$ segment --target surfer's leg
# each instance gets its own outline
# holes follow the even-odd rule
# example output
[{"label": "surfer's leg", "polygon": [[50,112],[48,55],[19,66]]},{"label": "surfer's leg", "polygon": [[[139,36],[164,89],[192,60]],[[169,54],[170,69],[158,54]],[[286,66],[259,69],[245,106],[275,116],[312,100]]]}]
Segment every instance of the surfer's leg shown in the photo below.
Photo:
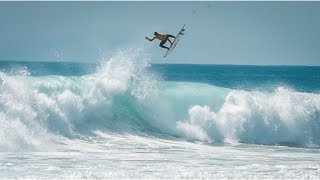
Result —
[{"label": "surfer's leg", "polygon": [[175,38],[175,36],[168,34],[166,34],[166,42],[168,40],[172,46],[172,41],[169,39],[170,37]]},{"label": "surfer's leg", "polygon": [[163,45],[165,44],[167,40],[163,40],[165,41],[161,41],[161,44],[160,42],[159,46],[168,50],[169,50],[169,48]]}]

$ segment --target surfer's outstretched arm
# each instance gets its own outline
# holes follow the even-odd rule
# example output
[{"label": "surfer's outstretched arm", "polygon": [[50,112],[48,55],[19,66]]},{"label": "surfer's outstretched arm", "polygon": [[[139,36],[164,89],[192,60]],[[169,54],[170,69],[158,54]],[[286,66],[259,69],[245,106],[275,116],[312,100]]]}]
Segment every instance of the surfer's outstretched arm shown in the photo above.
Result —
[{"label": "surfer's outstretched arm", "polygon": [[148,37],[146,37],[144,38],[150,41],[152,41],[156,38],[154,36],[152,39]]}]

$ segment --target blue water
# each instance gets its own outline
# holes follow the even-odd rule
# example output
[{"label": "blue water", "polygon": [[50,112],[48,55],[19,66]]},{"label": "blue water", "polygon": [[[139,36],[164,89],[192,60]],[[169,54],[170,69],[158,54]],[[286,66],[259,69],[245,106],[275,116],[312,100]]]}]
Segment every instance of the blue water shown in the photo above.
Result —
[{"label": "blue water", "polygon": [[175,64],[150,64],[150,60],[143,53],[119,52],[112,57],[99,62],[90,64],[55,62],[20,62],[4,61],[0,62],[0,178],[7,178],[148,178],[287,178],[316,179],[320,177],[320,67],[282,66],[201,65]]},{"label": "blue water", "polygon": [[[211,65],[189,64],[151,64],[149,70],[159,73],[165,81],[176,81],[197,82],[215,85],[222,87],[235,89],[252,90],[271,91],[280,86],[284,86],[302,92],[320,92],[320,66],[265,66],[243,65]],[[59,62],[22,62],[2,61],[0,64],[0,70],[8,74],[13,75],[17,74],[23,68],[27,69],[31,76],[59,75],[64,76],[80,76],[92,73],[94,73],[100,64],[98,63],[81,63]]]}]

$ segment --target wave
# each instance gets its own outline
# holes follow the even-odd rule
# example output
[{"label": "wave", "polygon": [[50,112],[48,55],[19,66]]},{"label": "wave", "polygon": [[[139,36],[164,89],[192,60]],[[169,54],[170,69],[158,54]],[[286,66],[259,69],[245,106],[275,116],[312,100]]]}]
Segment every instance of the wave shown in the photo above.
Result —
[{"label": "wave", "polygon": [[281,87],[272,92],[236,90],[200,83],[163,81],[160,75],[155,72],[151,72],[146,68],[150,66],[148,55],[140,50],[131,50],[129,51],[120,51],[110,58],[102,62],[95,73],[81,76],[60,76],[56,75],[31,77],[24,67],[23,72],[13,76],[0,72],[0,131],[0,151],[39,149],[45,149],[55,145],[61,138],[76,139],[80,136],[97,136],[97,130],[107,133],[125,133],[142,134],[150,136],[170,136],[182,139],[210,142],[216,142],[266,144],[273,144],[315,147],[320,147],[320,94],[297,92]]},{"label": "wave", "polygon": [[188,110],[188,118],[184,121],[179,121],[178,126],[187,136],[196,139],[209,141],[238,142],[261,144],[274,144],[295,146],[318,147],[320,144],[319,136],[320,138],[320,94],[294,92],[279,86],[273,93],[265,93],[256,91],[252,92],[237,90],[233,90],[228,93],[221,108],[217,111],[212,110],[210,106],[203,106],[195,105]]}]

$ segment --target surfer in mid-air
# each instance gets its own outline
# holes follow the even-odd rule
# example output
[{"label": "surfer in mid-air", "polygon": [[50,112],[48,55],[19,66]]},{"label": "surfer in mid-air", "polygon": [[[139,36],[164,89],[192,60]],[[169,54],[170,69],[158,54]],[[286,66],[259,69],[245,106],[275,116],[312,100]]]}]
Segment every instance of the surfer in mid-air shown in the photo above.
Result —
[{"label": "surfer in mid-air", "polygon": [[[179,41],[182,35],[184,35],[185,28],[185,24],[184,24],[176,36],[174,36],[170,34],[161,34],[163,33],[154,32],[154,37],[151,38],[147,37],[144,38],[150,41],[154,41],[152,40],[157,39],[161,41],[159,45],[162,48],[167,49],[167,51],[164,56],[165,57],[175,48]],[[165,46],[165,44],[168,40],[171,44],[170,47]],[[168,38],[174,38],[174,40],[172,41]]]},{"label": "surfer in mid-air", "polygon": [[154,36],[153,38],[145,37],[147,40],[152,41],[155,39],[157,39],[161,41],[159,45],[159,46],[168,50],[169,50],[169,47],[168,47],[164,45],[168,40],[172,46],[172,41],[168,38],[172,37],[170,38],[176,38],[175,36],[168,34],[164,34],[156,32],[154,32]]}]

